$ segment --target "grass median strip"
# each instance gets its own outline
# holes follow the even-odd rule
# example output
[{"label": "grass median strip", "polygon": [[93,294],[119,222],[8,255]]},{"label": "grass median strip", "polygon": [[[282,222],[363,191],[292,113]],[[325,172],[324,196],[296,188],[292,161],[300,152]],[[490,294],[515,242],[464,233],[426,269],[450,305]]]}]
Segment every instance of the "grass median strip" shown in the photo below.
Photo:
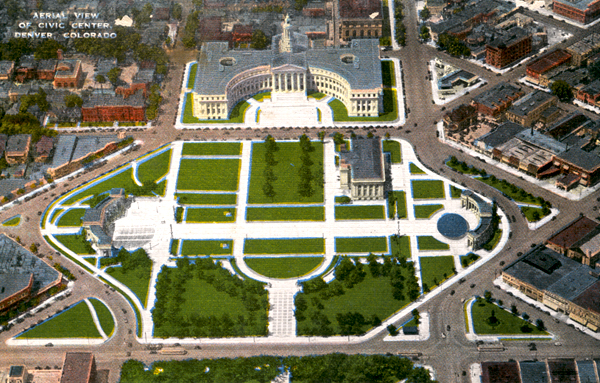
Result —
[{"label": "grass median strip", "polygon": [[244,242],[244,253],[247,254],[324,254],[325,248],[325,238],[291,238],[289,239],[246,239]]},{"label": "grass median strip", "polygon": [[347,205],[343,206],[335,206],[335,220],[380,220],[385,219],[385,209],[383,205]]},{"label": "grass median strip", "polygon": [[339,237],[335,239],[335,249],[336,253],[348,254],[357,253],[387,253],[388,251],[387,237]]},{"label": "grass median strip", "polygon": [[169,149],[137,165],[137,174],[138,180],[144,184],[156,182],[158,180],[168,173],[170,165],[172,151]]},{"label": "grass median strip", "polygon": [[191,155],[198,156],[237,156],[241,155],[242,145],[240,142],[187,142],[183,144],[182,156],[187,156]]},{"label": "grass median strip", "polygon": [[2,222],[2,226],[9,227],[14,227],[19,225],[21,219],[20,215],[16,215],[18,216],[15,216],[6,220],[7,221]]},{"label": "grass median strip", "polygon": [[58,220],[55,226],[62,227],[76,227],[81,226],[81,219],[85,213],[86,209],[82,208],[77,208],[73,209],[70,209],[63,214]]},{"label": "grass median strip", "polygon": [[249,221],[324,221],[324,206],[310,206],[308,207],[248,207],[246,211],[246,220]]},{"label": "grass median strip", "polygon": [[416,165],[414,163],[410,163],[409,168],[411,174],[415,175],[426,174],[426,172],[421,169]]},{"label": "grass median strip", "polygon": [[176,197],[178,198],[178,203],[182,205],[235,205],[237,202],[237,195],[233,193],[176,193]]},{"label": "grass median strip", "polygon": [[270,278],[276,278],[280,279],[295,278],[305,275],[316,269],[323,261],[324,257],[247,257],[243,260],[251,269],[260,274]]},{"label": "grass median strip", "polygon": [[94,298],[89,299],[89,300],[94,308],[101,326],[105,334],[109,337],[111,336],[114,330],[115,322],[113,316],[110,311],[103,302]]}]

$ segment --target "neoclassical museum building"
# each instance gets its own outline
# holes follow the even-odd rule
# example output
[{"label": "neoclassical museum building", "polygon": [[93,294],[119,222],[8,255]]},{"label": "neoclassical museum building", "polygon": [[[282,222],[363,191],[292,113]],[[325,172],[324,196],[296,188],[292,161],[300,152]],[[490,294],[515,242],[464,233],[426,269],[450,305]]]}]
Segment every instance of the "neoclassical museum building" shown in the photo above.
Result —
[{"label": "neoclassical museum building", "polygon": [[348,47],[331,47],[319,49],[308,49],[308,36],[290,31],[289,16],[282,23],[283,34],[273,37],[271,50],[230,50],[227,42],[210,42],[204,43],[199,54],[197,69],[193,91],[193,115],[200,119],[227,119],[232,109],[238,102],[258,93],[268,91],[272,92],[273,101],[288,94],[307,96],[307,92],[320,92],[338,99],[346,106],[349,116],[378,116],[383,109],[382,98],[383,94],[378,39],[368,39],[352,40]]}]

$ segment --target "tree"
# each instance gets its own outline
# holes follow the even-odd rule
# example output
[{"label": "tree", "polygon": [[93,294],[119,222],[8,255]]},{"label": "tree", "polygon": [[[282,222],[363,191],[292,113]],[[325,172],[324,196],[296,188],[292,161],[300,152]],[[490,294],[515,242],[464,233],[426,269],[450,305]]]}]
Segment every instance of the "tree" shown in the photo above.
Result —
[{"label": "tree", "polygon": [[122,71],[120,68],[116,67],[111,69],[107,72],[107,76],[106,76],[108,79],[113,85],[117,83],[119,77]]},{"label": "tree", "polygon": [[514,305],[511,305],[511,313],[515,315],[518,315],[519,313],[517,308],[516,305],[512,304]]},{"label": "tree", "polygon": [[428,8],[426,7],[424,7],[419,13],[420,16],[423,20],[427,20],[431,15],[431,14]]},{"label": "tree", "polygon": [[491,292],[486,290],[484,293],[484,297],[487,302],[491,302],[492,300],[492,294]]},{"label": "tree", "polygon": [[420,38],[425,41],[427,41],[429,40],[431,36],[430,35],[429,29],[426,25],[422,25],[420,29]]},{"label": "tree", "polygon": [[57,59],[57,53],[58,49],[65,51],[66,47],[61,44],[53,39],[45,39],[35,48],[34,57],[36,60],[53,59]]},{"label": "tree", "polygon": [[263,186],[263,191],[264,195],[274,200],[276,193],[271,183],[270,182],[266,182]]},{"label": "tree", "polygon": [[176,20],[181,20],[182,16],[182,8],[181,4],[177,3],[175,4],[174,4],[172,12],[173,18],[178,19]]},{"label": "tree", "polygon": [[540,220],[540,214],[538,210],[534,210],[532,214],[532,219],[535,223],[536,222]]},{"label": "tree", "polygon": [[81,107],[83,103],[83,100],[78,95],[74,94],[69,94],[64,97],[65,106],[70,107],[74,107],[76,106]]},{"label": "tree", "polygon": [[398,329],[393,325],[391,324],[387,326],[387,329],[390,335],[393,336],[397,336],[398,334]]},{"label": "tree", "polygon": [[566,81],[562,80],[557,80],[550,85],[550,89],[554,95],[558,97],[560,101],[565,102],[572,100],[573,94],[571,87]]},{"label": "tree", "polygon": [[253,33],[251,41],[251,48],[259,50],[262,50],[268,47],[269,43],[269,39],[268,38],[262,30],[258,29],[257,29],[253,31]]},{"label": "tree", "polygon": [[538,330],[543,331],[545,330],[545,325],[543,321],[544,320],[538,319],[536,321],[536,328],[537,326]]},{"label": "tree", "polygon": [[32,253],[36,253],[38,252],[38,248],[35,243],[32,243],[29,248]]},{"label": "tree", "polygon": [[99,74],[95,77],[95,81],[101,84],[101,89],[103,89],[102,83],[103,85],[106,81],[106,80],[105,76]]}]

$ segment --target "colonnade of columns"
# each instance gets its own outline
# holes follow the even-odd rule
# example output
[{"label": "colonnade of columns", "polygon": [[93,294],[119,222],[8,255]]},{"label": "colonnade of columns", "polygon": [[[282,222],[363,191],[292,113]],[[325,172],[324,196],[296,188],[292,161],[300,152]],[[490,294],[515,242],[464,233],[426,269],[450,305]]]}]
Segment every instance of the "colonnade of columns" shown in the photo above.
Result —
[{"label": "colonnade of columns", "polygon": [[273,73],[272,76],[273,92],[294,92],[305,91],[306,87],[306,74],[302,73]]}]

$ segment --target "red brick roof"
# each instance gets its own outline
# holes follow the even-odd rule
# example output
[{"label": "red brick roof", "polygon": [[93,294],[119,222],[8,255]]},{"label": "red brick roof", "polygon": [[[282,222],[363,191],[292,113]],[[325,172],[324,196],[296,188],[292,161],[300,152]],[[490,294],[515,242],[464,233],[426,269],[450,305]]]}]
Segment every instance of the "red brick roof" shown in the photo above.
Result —
[{"label": "red brick roof", "polygon": [[600,225],[599,223],[584,216],[581,216],[555,235],[548,239],[548,243],[558,246],[565,249],[571,248],[577,242],[582,239]]},{"label": "red brick roof", "polygon": [[516,383],[520,382],[520,374],[517,362],[485,362],[481,364],[482,370],[481,379],[482,383]]},{"label": "red brick roof", "polygon": [[532,72],[537,74],[541,74],[560,65],[569,61],[572,56],[566,50],[558,49],[541,57],[526,66],[528,72]]},{"label": "red brick roof", "polygon": [[589,287],[582,293],[573,300],[573,304],[574,303],[583,308],[599,314],[600,314],[600,280]]},{"label": "red brick roof", "polygon": [[92,353],[86,352],[67,352],[65,356],[60,383],[89,383],[92,381],[92,377],[94,366],[94,358]]}]

